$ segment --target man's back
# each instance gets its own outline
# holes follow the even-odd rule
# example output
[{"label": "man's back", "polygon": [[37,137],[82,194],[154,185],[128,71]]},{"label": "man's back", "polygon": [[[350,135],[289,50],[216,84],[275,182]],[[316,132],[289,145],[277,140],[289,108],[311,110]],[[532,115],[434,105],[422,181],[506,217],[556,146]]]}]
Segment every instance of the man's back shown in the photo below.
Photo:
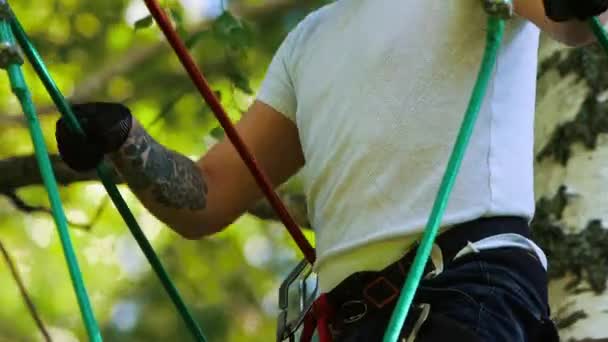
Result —
[{"label": "man's back", "polygon": [[[274,59],[258,98],[296,121],[306,162],[303,174],[312,222],[317,233],[318,269],[323,288],[331,288],[345,276],[357,271],[378,268],[397,258],[424,227],[477,74],[485,44],[486,15],[477,0],[467,0],[451,3],[418,0],[402,1],[394,0],[364,1],[342,0],[311,14],[288,37]],[[526,21],[515,19],[509,24],[497,68],[443,222],[447,225],[464,222],[481,216],[502,215],[532,217],[534,208],[532,178],[533,149],[533,121],[538,29]],[[375,257],[369,260],[370,247]]]},{"label": "man's back", "polygon": [[[306,322],[319,321],[318,332],[337,341],[375,341],[382,337],[417,248],[406,251],[423,227],[471,91],[484,44],[485,16],[477,0],[468,0],[442,5],[424,0],[341,0],[311,15],[292,32],[276,54],[257,100],[235,126],[274,185],[281,184],[303,166],[312,223],[317,231],[318,269],[322,294]],[[533,213],[532,168],[532,135],[538,29],[524,20],[510,20],[497,64],[443,224],[447,229],[438,236],[413,303],[400,338],[434,341],[559,341],[549,315],[546,258],[531,240],[529,220]],[[86,144],[59,119],[56,134],[61,157],[75,170],[89,170],[107,157],[147,209],[185,238],[196,239],[218,232],[236,219],[262,195],[234,148],[225,139],[211,148],[197,163],[155,141],[124,105],[113,103],[89,103],[73,107],[87,134]],[[570,45],[584,45],[594,40],[585,20],[602,13],[601,22],[608,21],[608,0],[581,2],[574,0],[513,0],[514,11],[559,40]]]}]

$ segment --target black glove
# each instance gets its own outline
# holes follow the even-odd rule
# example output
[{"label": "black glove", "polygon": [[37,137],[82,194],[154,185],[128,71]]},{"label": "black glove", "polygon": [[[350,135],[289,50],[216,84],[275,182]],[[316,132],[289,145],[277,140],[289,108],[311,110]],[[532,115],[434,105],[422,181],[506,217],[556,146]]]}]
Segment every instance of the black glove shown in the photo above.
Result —
[{"label": "black glove", "polygon": [[607,10],[608,10],[608,0],[544,0],[545,12],[548,18],[557,22],[565,21],[573,19],[586,20],[592,17],[599,15]]},{"label": "black glove", "polygon": [[129,109],[122,104],[112,103],[86,103],[72,106],[73,111],[80,122],[86,135],[85,139],[70,130],[65,119],[61,118],[56,124],[56,137],[59,153],[68,166],[77,171],[87,171],[92,169],[100,163],[106,153],[116,152],[126,141],[132,126],[132,116]]}]

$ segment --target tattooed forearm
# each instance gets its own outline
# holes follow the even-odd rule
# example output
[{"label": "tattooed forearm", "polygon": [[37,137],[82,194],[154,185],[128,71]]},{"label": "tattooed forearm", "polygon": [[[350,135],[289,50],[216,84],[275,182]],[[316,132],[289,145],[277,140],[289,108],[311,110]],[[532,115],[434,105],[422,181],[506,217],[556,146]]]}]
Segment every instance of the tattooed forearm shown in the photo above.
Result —
[{"label": "tattooed forearm", "polygon": [[195,163],[183,155],[169,150],[158,143],[139,125],[135,125],[129,137],[121,149],[121,161],[118,165],[120,172],[133,191],[139,192],[149,190],[159,204],[175,209],[185,209],[198,210],[206,208],[206,201],[207,187],[200,170]]}]

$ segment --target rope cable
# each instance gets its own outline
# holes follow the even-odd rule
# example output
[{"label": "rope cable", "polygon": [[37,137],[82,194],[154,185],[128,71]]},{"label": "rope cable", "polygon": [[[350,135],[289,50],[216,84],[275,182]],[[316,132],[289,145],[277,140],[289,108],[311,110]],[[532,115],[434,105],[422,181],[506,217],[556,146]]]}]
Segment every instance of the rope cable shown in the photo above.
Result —
[{"label": "rope cable", "polygon": [[315,251],[295,221],[289,213],[286,207],[274,190],[269,179],[262,170],[255,158],[240,136],[200,70],[192,58],[188,50],[175,30],[166,14],[161,8],[156,0],[144,0],[152,16],[173,48],[180,61],[203,98],[214,114],[237,151],[255,179],[258,185],[298,246],[309,263],[313,264],[315,260]]},{"label": "rope cable", "polygon": [[[469,142],[495,66],[505,27],[504,19],[490,15],[488,19],[487,43],[477,80],[461,127],[438,192],[419,247],[384,338],[384,342],[397,341],[427,262],[461,164]],[[255,159],[242,140],[181,40],[177,35],[165,13],[154,0],[144,0],[152,15],[170,43],[197,88],[214,113],[270,202],[309,262],[313,263],[315,259],[314,250],[302,233],[273,189],[266,175],[262,172]],[[59,231],[65,254],[88,333],[91,341],[101,341],[101,336],[90,307],[73,249],[67,231],[67,221],[62,210],[54,177],[30,95],[18,65],[10,64],[8,70],[13,91],[21,102],[27,118],[44,182],[48,192],[54,217]],[[200,329],[186,307],[146,238],[112,180],[107,165],[101,164],[97,169],[103,184],[142,249],[189,328],[199,341],[206,341]],[[56,86],[41,58],[14,15],[10,23],[16,37],[53,100],[72,128],[80,134],[84,133],[67,102]],[[591,18],[589,24],[602,48],[608,53],[608,35],[598,18]],[[3,41],[12,41],[10,29],[5,21],[0,20],[0,36]]]},{"label": "rope cable", "polygon": [[[52,215],[55,222],[70,276],[71,282],[74,289],[81,314],[90,341],[97,342],[102,342],[100,330],[94,316],[75,252],[70,238],[68,224],[62,205],[57,184],[36,112],[31,96],[23,75],[20,64],[12,60],[3,58],[8,74],[12,90],[22,106],[34,147],[35,156],[37,160],[44,185],[46,189],[51,208]],[[5,48],[14,46],[14,38],[6,17],[1,17],[0,22],[0,39]],[[0,3],[5,10],[7,3]],[[4,53],[6,57],[6,49]]]},{"label": "rope cable", "polygon": [[607,33],[598,17],[594,17],[589,20],[589,23],[590,27],[594,34],[598,42],[603,49],[606,53],[608,56],[608,33]]},{"label": "rope cable", "polygon": [[[160,281],[195,340],[205,342],[206,339],[201,329],[190,312],[153,249],[112,179],[109,166],[102,162],[96,169],[100,179],[114,205],[119,212]],[[27,58],[60,112],[66,120],[71,129],[80,134],[84,135],[82,128],[67,101],[58,88],[45,65],[43,60],[18,20],[13,13],[10,23],[16,38]]]},{"label": "rope cable", "polygon": [[439,230],[442,217],[447,206],[450,194],[454,184],[483,101],[493,72],[504,31],[505,25],[504,19],[489,15],[488,20],[487,43],[477,80],[461,127],[438,192],[421,241],[411,268],[390,321],[383,342],[397,342],[406,317],[423,274],[424,269],[430,256],[433,244]]},{"label": "rope cable", "polygon": [[[447,168],[424,233],[423,239],[401,294],[385,335],[384,342],[397,341],[423,272],[431,252],[432,246],[439,229],[440,221],[447,204],[451,190],[474,126],[475,121],[481,107],[492,71],[494,68],[504,32],[504,19],[490,15],[488,19],[487,44],[476,84],[458,137]],[[597,16],[589,19],[589,25],[600,45],[608,56],[608,33]]]}]

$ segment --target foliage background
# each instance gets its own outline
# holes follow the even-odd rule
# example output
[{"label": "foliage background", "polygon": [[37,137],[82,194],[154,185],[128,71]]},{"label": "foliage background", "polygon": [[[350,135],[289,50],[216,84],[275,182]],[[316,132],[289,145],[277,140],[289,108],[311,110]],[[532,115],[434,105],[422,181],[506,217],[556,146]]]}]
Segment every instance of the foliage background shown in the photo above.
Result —
[{"label": "foliage background", "polygon": [[[160,142],[193,158],[200,156],[222,135],[222,131],[200,98],[156,27],[148,27],[143,1],[21,0],[10,3],[41,53],[62,91],[76,102],[91,100],[126,102],[140,120]],[[185,241],[165,227],[143,209],[124,188],[123,193],[143,228],[210,341],[258,341],[274,339],[277,306],[276,291],[284,275],[300,259],[280,224],[246,215],[223,233],[203,241]],[[74,223],[71,234],[95,313],[106,341],[186,341],[191,338],[119,216],[108,202],[103,189],[96,181],[89,181],[62,187],[61,194],[69,220]],[[311,10],[321,5],[320,1],[243,0],[226,2],[199,1],[159,1],[169,10],[183,37],[190,40],[192,52],[233,119],[237,119],[251,101],[275,49],[289,30]],[[47,213],[35,211],[32,207],[48,207],[45,190],[37,185],[10,189],[4,184],[0,191],[12,196],[0,196],[0,240],[13,257],[30,294],[55,341],[74,341],[86,338],[52,218]],[[28,313],[5,263],[0,261],[0,341],[38,341],[41,336]],[[33,154],[33,148],[17,102],[11,93],[7,77],[0,84],[0,160]],[[58,116],[31,68],[26,63],[24,70],[39,112],[48,147],[55,154],[54,125]],[[30,207],[16,207],[15,195]],[[223,5],[234,17],[222,13]]]},{"label": "foliage background", "polygon": [[[535,138],[535,184],[537,212],[533,227],[534,237],[549,257],[550,302],[563,341],[599,342],[608,340],[608,228],[608,196],[605,196],[608,182],[608,58],[598,46],[571,50],[541,35]],[[61,89],[75,102],[99,100],[126,102],[154,137],[164,144],[196,159],[223,135],[159,32],[146,18],[147,12],[141,0],[86,1],[82,0],[12,0],[12,6],[42,54]],[[291,241],[263,202],[222,233],[202,241],[185,241],[167,229],[143,209],[126,188],[123,193],[171,276],[211,341],[274,341],[278,284],[299,258]],[[189,341],[189,334],[117,213],[92,175],[74,175],[55,157],[53,161],[62,186],[60,191],[72,228],[71,233],[92,303],[106,341]],[[54,341],[85,341],[85,334],[53,222],[45,209],[49,205],[32,158],[32,145],[17,102],[5,77],[0,83],[0,242],[12,255],[29,292]],[[171,0],[159,0],[170,13],[181,35],[191,44],[191,51],[234,121],[248,107],[276,48],[296,22],[329,0]],[[0,261],[0,342],[38,341],[42,339],[21,298],[6,263]],[[36,102],[49,149],[55,154],[54,127],[58,115],[28,64],[23,67]],[[297,177],[280,191],[299,223],[306,225],[306,206]]]}]

